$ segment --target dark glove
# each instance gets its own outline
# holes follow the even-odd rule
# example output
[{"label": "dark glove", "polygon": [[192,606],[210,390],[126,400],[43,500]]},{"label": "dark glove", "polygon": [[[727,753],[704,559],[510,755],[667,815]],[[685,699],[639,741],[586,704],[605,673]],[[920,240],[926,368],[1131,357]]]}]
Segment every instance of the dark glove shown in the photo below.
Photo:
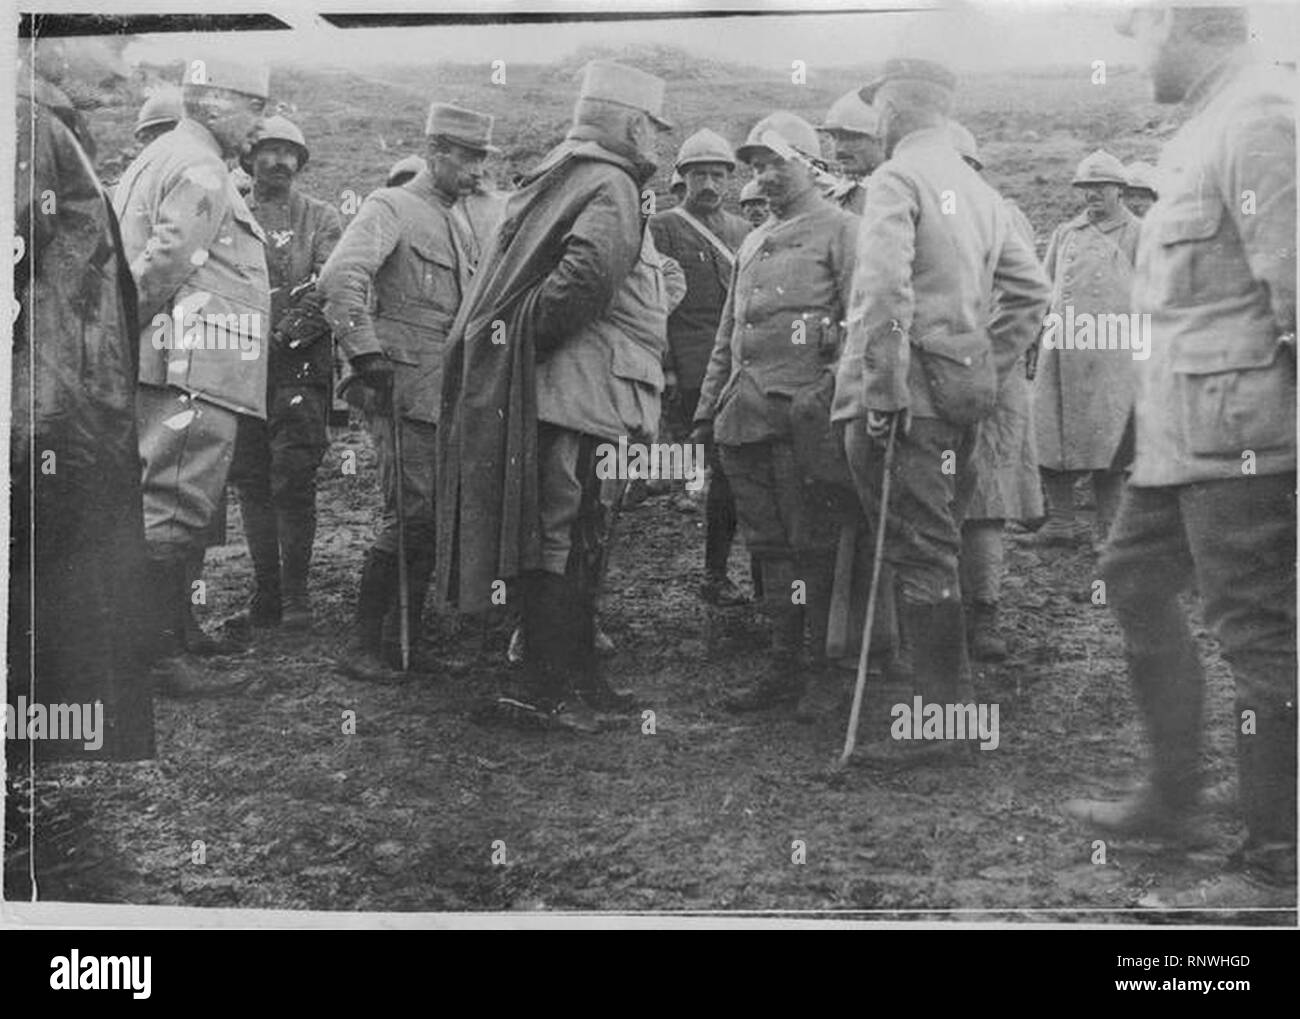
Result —
[{"label": "dark glove", "polygon": [[362,401],[361,407],[371,413],[386,414],[391,410],[395,370],[392,362],[384,353],[371,353],[357,356],[350,361],[354,379],[371,395],[370,399]]},{"label": "dark glove", "polygon": [[277,350],[299,353],[309,348],[322,337],[329,334],[330,328],[318,301],[300,300],[282,315],[272,334],[272,342]]}]

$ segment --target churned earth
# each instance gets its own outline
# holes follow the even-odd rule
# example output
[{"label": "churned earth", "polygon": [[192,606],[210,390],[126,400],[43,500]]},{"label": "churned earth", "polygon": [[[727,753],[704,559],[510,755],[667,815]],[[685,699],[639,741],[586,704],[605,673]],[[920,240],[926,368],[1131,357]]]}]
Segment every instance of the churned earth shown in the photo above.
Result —
[{"label": "churned earth", "polygon": [[[888,916],[1096,921],[1207,920],[1206,915],[1123,913],[1155,885],[1214,873],[1240,835],[1233,819],[1214,820],[1215,845],[1190,856],[1108,841],[1103,864],[1093,834],[1065,820],[1058,807],[1065,797],[1123,792],[1139,772],[1143,757],[1141,730],[1123,673],[1118,630],[1106,606],[1093,604],[1094,559],[1090,552],[1038,552],[1011,543],[1005,593],[1012,658],[976,674],[979,699],[999,705],[999,745],[958,764],[887,765],[858,758],[841,773],[829,768],[843,743],[848,708],[822,726],[800,725],[784,710],[734,717],[720,707],[722,694],[763,668],[765,633],[751,609],[707,610],[696,597],[703,517],[683,495],[659,497],[623,514],[602,617],[617,650],[606,662],[613,683],[636,690],[654,719],[634,713],[591,736],[473,722],[474,709],[505,670],[510,610],[491,620],[431,615],[443,669],[393,686],[358,683],[337,671],[333,659],[347,639],[356,571],[377,513],[373,460],[362,432],[341,429],[322,471],[321,522],[314,577],[320,620],[310,635],[262,632],[246,654],[213,660],[210,667],[252,678],[244,695],[220,701],[157,702],[158,758],[138,765],[68,764],[40,768],[37,777],[49,833],[36,844],[41,899],[225,907],[333,910],[807,911]],[[1229,680],[1206,634],[1197,632],[1211,664],[1205,768],[1211,782],[1233,774]],[[209,621],[235,612],[245,594],[250,562],[235,518],[229,543],[208,553]],[[891,703],[910,700],[910,691],[870,689],[860,743],[884,736]],[[28,863],[24,837],[8,848],[10,895]],[[343,473],[348,451],[356,453],[357,473]],[[738,548],[732,574],[745,573]]]}]

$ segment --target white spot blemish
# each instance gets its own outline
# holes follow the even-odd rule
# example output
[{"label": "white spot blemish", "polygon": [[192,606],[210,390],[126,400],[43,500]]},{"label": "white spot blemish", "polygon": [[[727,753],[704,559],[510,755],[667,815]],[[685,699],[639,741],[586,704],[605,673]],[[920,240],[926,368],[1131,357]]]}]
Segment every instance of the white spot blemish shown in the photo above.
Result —
[{"label": "white spot blemish", "polygon": [[303,399],[302,395],[295,395],[290,402],[290,406],[295,406],[301,403]]},{"label": "white spot blemish", "polygon": [[209,258],[209,252],[205,249],[198,249],[190,256],[190,262],[195,266],[203,266]]},{"label": "white spot blemish", "polygon": [[185,178],[207,190],[221,190],[224,184],[221,173],[211,166],[201,164],[187,168],[184,174]]},{"label": "white spot blemish", "polygon": [[172,416],[164,421],[165,426],[175,431],[179,431],[187,427],[195,417],[195,410],[189,409]]}]

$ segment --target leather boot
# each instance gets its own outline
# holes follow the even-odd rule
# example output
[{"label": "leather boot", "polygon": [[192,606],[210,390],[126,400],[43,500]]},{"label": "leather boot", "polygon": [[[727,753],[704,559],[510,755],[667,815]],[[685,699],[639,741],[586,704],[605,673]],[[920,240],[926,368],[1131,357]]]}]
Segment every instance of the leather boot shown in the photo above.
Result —
[{"label": "leather boot", "polygon": [[287,629],[306,630],[311,628],[314,618],[308,592],[308,578],[316,527],[316,512],[313,506],[278,510],[276,515],[281,563],[281,589],[283,593],[283,624]]},{"label": "leather boot", "polygon": [[748,603],[748,599],[728,576],[727,566],[731,547],[737,525],[733,500],[730,488],[720,471],[715,470],[710,481],[706,498],[705,531],[705,577],[700,589],[700,597],[706,602],[721,607],[730,607]]},{"label": "leather boot", "polygon": [[1119,800],[1069,800],[1064,806],[1065,813],[1086,825],[1089,830],[1132,838],[1155,839],[1187,847],[1205,843],[1204,833],[1193,823],[1200,793],[1199,760],[1204,674],[1184,620],[1177,618],[1165,635],[1162,648],[1137,652],[1129,650],[1127,657],[1132,686],[1151,744],[1150,778],[1134,794]]},{"label": "leather boot", "polygon": [[368,680],[382,680],[395,678],[382,657],[382,636],[384,620],[395,597],[397,585],[397,559],[392,554],[372,547],[367,554],[361,577],[355,618],[356,632],[352,643],[339,662],[344,671],[359,679]]},{"label": "leather boot", "polygon": [[185,633],[186,621],[192,619],[189,612],[191,566],[183,554],[165,558],[151,558],[148,563],[150,587],[150,613],[156,621],[155,635],[157,659],[153,669],[154,689],[159,696],[177,699],[189,699],[227,696],[239,692],[251,682],[251,675],[241,677],[230,674],[212,675],[203,670],[193,658],[186,654]]},{"label": "leather boot", "polygon": [[998,619],[999,611],[997,603],[976,602],[971,605],[970,645],[970,653],[977,661],[1000,662],[1006,659],[1008,652],[1007,644],[998,632]]},{"label": "leather boot", "polygon": [[792,584],[796,577],[793,561],[788,558],[764,557],[761,566],[766,587],[765,610],[771,622],[772,642],[769,661],[757,679],[724,701],[726,709],[735,712],[754,711],[796,702],[803,690],[801,655],[804,632],[804,607],[791,602]]},{"label": "leather boot", "polygon": [[576,671],[583,664],[574,652],[583,637],[571,579],[544,571],[535,571],[524,576],[521,582],[524,595],[524,639],[526,644],[524,701],[537,715],[553,726],[580,732],[596,732],[599,728],[593,712],[573,692]]},{"label": "leather boot", "polygon": [[795,707],[795,719],[804,723],[812,723],[835,714],[847,688],[843,675],[826,656],[828,626],[834,582],[834,556],[812,555],[807,558],[807,604],[805,613],[809,631],[809,667],[806,686]]},{"label": "leather boot", "polygon": [[245,650],[246,643],[228,636],[217,637],[209,634],[202,629],[193,611],[193,596],[195,586],[202,576],[204,564],[205,549],[191,549],[185,558],[184,595],[181,600],[182,616],[182,630],[185,650],[191,654],[202,656],[233,654]]},{"label": "leather boot", "polygon": [[1248,835],[1244,855],[1250,863],[1279,879],[1295,883],[1296,812],[1296,737],[1297,715],[1294,702],[1250,703],[1238,697],[1236,716],[1240,720],[1247,709],[1255,712],[1254,734],[1243,734],[1238,723],[1239,800]]},{"label": "leather boot", "polygon": [[1074,502],[1074,488],[1075,474],[1068,472],[1043,470],[1043,478],[1048,498],[1047,521],[1039,530],[1026,539],[1027,543],[1038,546],[1052,546],[1073,547],[1081,545],[1087,540],[1086,525],[1078,520]]},{"label": "leather boot", "polygon": [[262,628],[278,626],[282,618],[280,546],[276,513],[270,503],[244,496],[240,493],[240,508],[245,536],[253,566],[255,587],[242,620],[252,627]]}]

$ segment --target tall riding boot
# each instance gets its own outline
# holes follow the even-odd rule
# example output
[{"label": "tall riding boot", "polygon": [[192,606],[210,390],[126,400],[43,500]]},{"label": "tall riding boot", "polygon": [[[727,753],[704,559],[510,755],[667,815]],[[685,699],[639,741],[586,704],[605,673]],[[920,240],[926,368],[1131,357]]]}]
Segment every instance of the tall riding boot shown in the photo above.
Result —
[{"label": "tall riding boot", "polygon": [[724,703],[728,710],[739,712],[757,710],[797,701],[803,689],[800,660],[804,634],[804,606],[792,602],[793,581],[798,579],[793,561],[788,557],[764,557],[761,564],[765,588],[764,606],[772,627],[772,644],[769,661],[759,677]]},{"label": "tall riding boot", "polygon": [[[1246,863],[1272,883],[1296,887],[1296,737],[1297,715],[1294,699],[1288,704],[1280,699],[1252,703],[1239,696],[1236,706],[1240,800],[1248,836],[1243,855]],[[1253,732],[1242,732],[1244,715],[1247,710],[1254,712]]]},{"label": "tall riding boot", "polygon": [[252,677],[232,674],[212,675],[203,670],[186,652],[185,626],[192,621],[190,600],[191,592],[190,579],[193,573],[188,554],[177,551],[174,555],[148,559],[150,612],[156,623],[154,634],[157,652],[155,690],[160,696],[174,698],[218,697],[236,693],[247,685]]},{"label": "tall riding boot", "polygon": [[1186,845],[1198,844],[1203,834],[1192,827],[1200,788],[1199,760],[1204,674],[1189,631],[1176,604],[1171,602],[1163,617],[1165,628],[1156,619],[1150,629],[1162,637],[1140,652],[1127,650],[1128,667],[1134,696],[1139,706],[1152,747],[1149,780],[1135,793],[1121,800],[1072,800],[1065,805],[1065,812],[1094,831],[1138,838],[1150,837]]},{"label": "tall riding boot", "polygon": [[384,619],[396,596],[398,565],[395,555],[372,546],[367,555],[362,572],[356,609],[356,633],[352,644],[341,660],[341,664],[347,672],[361,679],[388,678],[392,673],[382,658],[382,638]]},{"label": "tall riding boot", "polygon": [[1006,658],[1008,651],[1006,643],[998,632],[998,606],[1003,556],[1003,522],[999,520],[967,520],[962,527],[961,582],[963,596],[970,608],[970,654],[978,661],[1000,662]]},{"label": "tall riding boot", "polygon": [[729,579],[727,566],[731,547],[737,525],[733,496],[725,475],[715,467],[710,480],[706,500],[705,527],[705,576],[700,591],[701,597],[709,603],[723,607],[739,605],[748,601],[741,590]]},{"label": "tall riding boot", "polygon": [[182,627],[185,650],[194,655],[204,656],[236,653],[243,650],[245,646],[242,642],[228,637],[214,637],[203,630],[194,614],[194,595],[203,572],[205,549],[197,548],[188,551],[185,558],[184,595],[181,605],[183,611]]},{"label": "tall riding boot", "polygon": [[278,510],[276,515],[281,563],[281,588],[283,592],[283,622],[286,628],[296,630],[310,629],[313,621],[313,613],[308,591],[308,578],[316,527],[316,508],[312,505]]},{"label": "tall riding boot", "polygon": [[247,623],[254,627],[271,627],[280,624],[282,616],[282,599],[280,549],[280,539],[276,512],[269,502],[246,496],[240,492],[240,508],[246,540],[253,566],[255,587],[246,611]]},{"label": "tall riding boot", "polygon": [[526,699],[536,712],[560,727],[582,732],[595,732],[599,728],[589,707],[573,696],[579,672],[588,663],[581,653],[583,624],[572,579],[545,571],[535,571],[523,577],[524,609]]},{"label": "tall riding boot", "polygon": [[809,654],[810,667],[806,686],[795,708],[795,718],[801,722],[814,722],[834,714],[847,688],[846,673],[839,671],[826,655],[826,643],[834,580],[835,561],[833,556],[819,555],[807,556],[807,604],[805,613],[808,623],[810,647]]},{"label": "tall riding boot", "polygon": [[1074,485],[1076,476],[1074,472],[1042,469],[1042,475],[1048,498],[1048,518],[1044,526],[1029,539],[1030,543],[1043,546],[1074,546],[1080,544],[1085,538],[1084,530],[1076,516]]},{"label": "tall riding boot", "polygon": [[916,692],[926,704],[969,703],[969,683],[963,679],[963,659],[965,639],[964,613],[960,601],[947,601],[936,604],[920,605],[905,603],[901,605],[904,624],[913,636],[912,650]]},{"label": "tall riding boot", "polygon": [[572,687],[587,706],[598,711],[629,711],[637,706],[636,698],[631,692],[611,688],[604,675],[599,656],[594,594],[574,578],[565,578],[565,601],[569,608],[571,643],[569,650],[569,664]]}]

